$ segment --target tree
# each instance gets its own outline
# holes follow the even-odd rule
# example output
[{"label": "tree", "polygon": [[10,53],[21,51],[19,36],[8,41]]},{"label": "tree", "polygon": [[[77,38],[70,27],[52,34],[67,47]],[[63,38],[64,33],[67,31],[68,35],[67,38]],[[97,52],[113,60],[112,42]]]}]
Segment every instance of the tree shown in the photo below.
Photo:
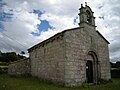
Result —
[{"label": "tree", "polygon": [[120,61],[117,61],[116,63],[116,67],[119,68],[120,68]]},{"label": "tree", "polygon": [[21,59],[22,57],[22,59],[26,57],[24,56],[25,54],[24,50],[23,52],[22,50],[20,54],[22,55],[20,55],[18,54]]},{"label": "tree", "polygon": [[120,61],[118,61],[115,63],[110,62],[111,66],[111,68],[120,68]]},{"label": "tree", "polygon": [[21,55],[17,54],[14,52],[7,52],[5,53],[1,53],[0,60],[2,62],[11,62],[19,60],[25,58],[25,56],[23,56],[23,54],[26,54],[23,52],[21,52],[22,55]]},{"label": "tree", "polygon": [[2,53],[0,49],[0,57]]},{"label": "tree", "polygon": [[23,51],[21,51],[21,54],[24,55],[26,53]]}]

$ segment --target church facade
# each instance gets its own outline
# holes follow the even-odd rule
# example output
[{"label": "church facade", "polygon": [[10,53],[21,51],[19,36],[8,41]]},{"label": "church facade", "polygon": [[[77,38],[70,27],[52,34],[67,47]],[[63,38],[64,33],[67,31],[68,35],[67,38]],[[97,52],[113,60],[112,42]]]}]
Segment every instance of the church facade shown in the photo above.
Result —
[{"label": "church facade", "polygon": [[67,86],[79,86],[83,83],[85,82],[90,83],[98,83],[100,78],[101,79],[107,80],[111,79],[110,71],[109,56],[109,51],[108,46],[109,42],[96,30],[95,22],[95,18],[91,9],[89,6],[85,5],[85,7],[81,5],[80,12],[78,15],[79,15],[80,19],[79,27],[66,30],[53,36],[46,40],[28,49],[29,53],[30,62],[31,70],[30,68],[30,73],[32,76],[40,78],[45,80],[49,80],[55,83],[59,83],[64,85]]}]

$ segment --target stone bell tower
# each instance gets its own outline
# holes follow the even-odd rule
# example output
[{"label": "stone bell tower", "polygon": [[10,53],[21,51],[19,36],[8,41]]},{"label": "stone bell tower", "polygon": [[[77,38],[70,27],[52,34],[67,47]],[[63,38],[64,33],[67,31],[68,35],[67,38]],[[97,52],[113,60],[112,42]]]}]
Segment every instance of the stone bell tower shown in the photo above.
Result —
[{"label": "stone bell tower", "polygon": [[85,6],[84,8],[82,3],[81,6],[80,10],[79,8],[80,12],[79,15],[78,13],[80,20],[80,24],[79,22],[80,27],[84,27],[85,25],[86,24],[91,26],[96,27],[95,24],[95,18],[93,14],[94,12],[93,13],[91,9],[88,5],[87,7],[87,3],[85,1]]}]

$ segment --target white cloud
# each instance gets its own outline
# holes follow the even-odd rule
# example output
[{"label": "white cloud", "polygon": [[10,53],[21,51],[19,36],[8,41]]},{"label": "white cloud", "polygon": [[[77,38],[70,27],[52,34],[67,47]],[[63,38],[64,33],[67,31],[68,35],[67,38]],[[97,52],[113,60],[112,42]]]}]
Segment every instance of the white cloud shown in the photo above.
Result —
[{"label": "white cloud", "polygon": [[50,22],[50,26],[51,24],[54,28],[55,26],[58,31],[58,29],[61,30],[71,28],[77,26],[73,24],[74,17],[65,16],[64,14],[64,16],[60,16],[54,15],[50,13],[46,13],[44,14],[39,18],[42,20],[46,20]]},{"label": "white cloud", "polygon": [[[25,9],[27,8],[20,8],[22,9],[14,8],[13,9],[11,12],[8,10],[12,8],[7,7],[6,6],[4,11],[6,12],[13,13],[13,17],[12,17],[11,21],[7,22],[3,22],[4,26],[4,30],[6,30],[2,32],[5,37],[9,37],[3,40],[5,42],[1,44],[5,44],[6,44],[5,46],[3,45],[1,47],[1,49],[3,49],[2,51],[6,51],[8,50],[11,51],[13,50],[13,49],[8,46],[14,47],[16,50],[13,51],[21,52],[17,50],[20,50],[24,50],[31,46],[32,45],[37,42],[36,36],[35,38],[32,34],[31,36],[31,32],[36,31],[37,29],[37,24],[40,24],[40,20],[38,19],[38,15],[32,13],[28,13],[30,12]],[[20,49],[17,49],[15,48],[19,48]],[[8,47],[10,48],[6,48],[7,47]],[[10,44],[11,42],[11,46]],[[7,50],[6,50],[4,49],[7,49]]]},{"label": "white cloud", "polygon": [[[76,17],[79,12],[80,4],[86,2],[87,2],[94,12],[94,16],[96,17],[96,25],[98,30],[104,35],[111,44],[110,45],[110,56],[113,61],[114,61],[116,57],[120,58],[119,54],[120,52],[120,36],[119,32],[120,26],[120,1],[118,0],[91,0],[93,1],[89,0],[2,0],[7,3],[7,6],[3,8],[5,12],[12,12],[10,11],[12,8],[14,15],[11,22],[4,22],[4,26],[6,31],[3,32],[8,35],[12,38],[13,38],[27,47],[27,48],[37,43],[48,38],[56,33],[61,31],[65,29],[72,28],[78,26],[76,23],[74,26],[73,21],[75,17]],[[54,29],[50,29],[47,31],[43,32],[42,31],[40,36],[35,36],[31,35],[31,32],[37,32],[37,24],[41,23],[40,20],[40,19],[49,21],[50,25],[56,28]],[[2,38],[2,33],[0,36],[4,41],[0,41],[0,43],[3,43],[2,47],[7,47],[6,45],[13,47],[13,48],[26,49],[26,48],[24,48],[16,42],[8,40],[8,38]],[[30,13],[28,12],[32,12],[33,9],[41,10],[46,12],[40,16],[42,17],[38,17],[37,14]],[[100,19],[99,16],[104,17],[104,19]],[[8,46],[7,50],[11,49]]]}]

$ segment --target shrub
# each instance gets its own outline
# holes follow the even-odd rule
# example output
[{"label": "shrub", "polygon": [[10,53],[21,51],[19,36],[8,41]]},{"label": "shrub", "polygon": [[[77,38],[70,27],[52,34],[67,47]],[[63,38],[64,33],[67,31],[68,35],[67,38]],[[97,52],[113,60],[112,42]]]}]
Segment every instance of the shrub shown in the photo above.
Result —
[{"label": "shrub", "polygon": [[10,64],[5,62],[0,62],[0,66],[8,66]]},{"label": "shrub", "polygon": [[111,77],[114,78],[120,78],[120,68],[115,69],[111,70]]},{"label": "shrub", "polygon": [[6,66],[0,66],[0,74],[7,74],[8,70],[8,67]]}]

